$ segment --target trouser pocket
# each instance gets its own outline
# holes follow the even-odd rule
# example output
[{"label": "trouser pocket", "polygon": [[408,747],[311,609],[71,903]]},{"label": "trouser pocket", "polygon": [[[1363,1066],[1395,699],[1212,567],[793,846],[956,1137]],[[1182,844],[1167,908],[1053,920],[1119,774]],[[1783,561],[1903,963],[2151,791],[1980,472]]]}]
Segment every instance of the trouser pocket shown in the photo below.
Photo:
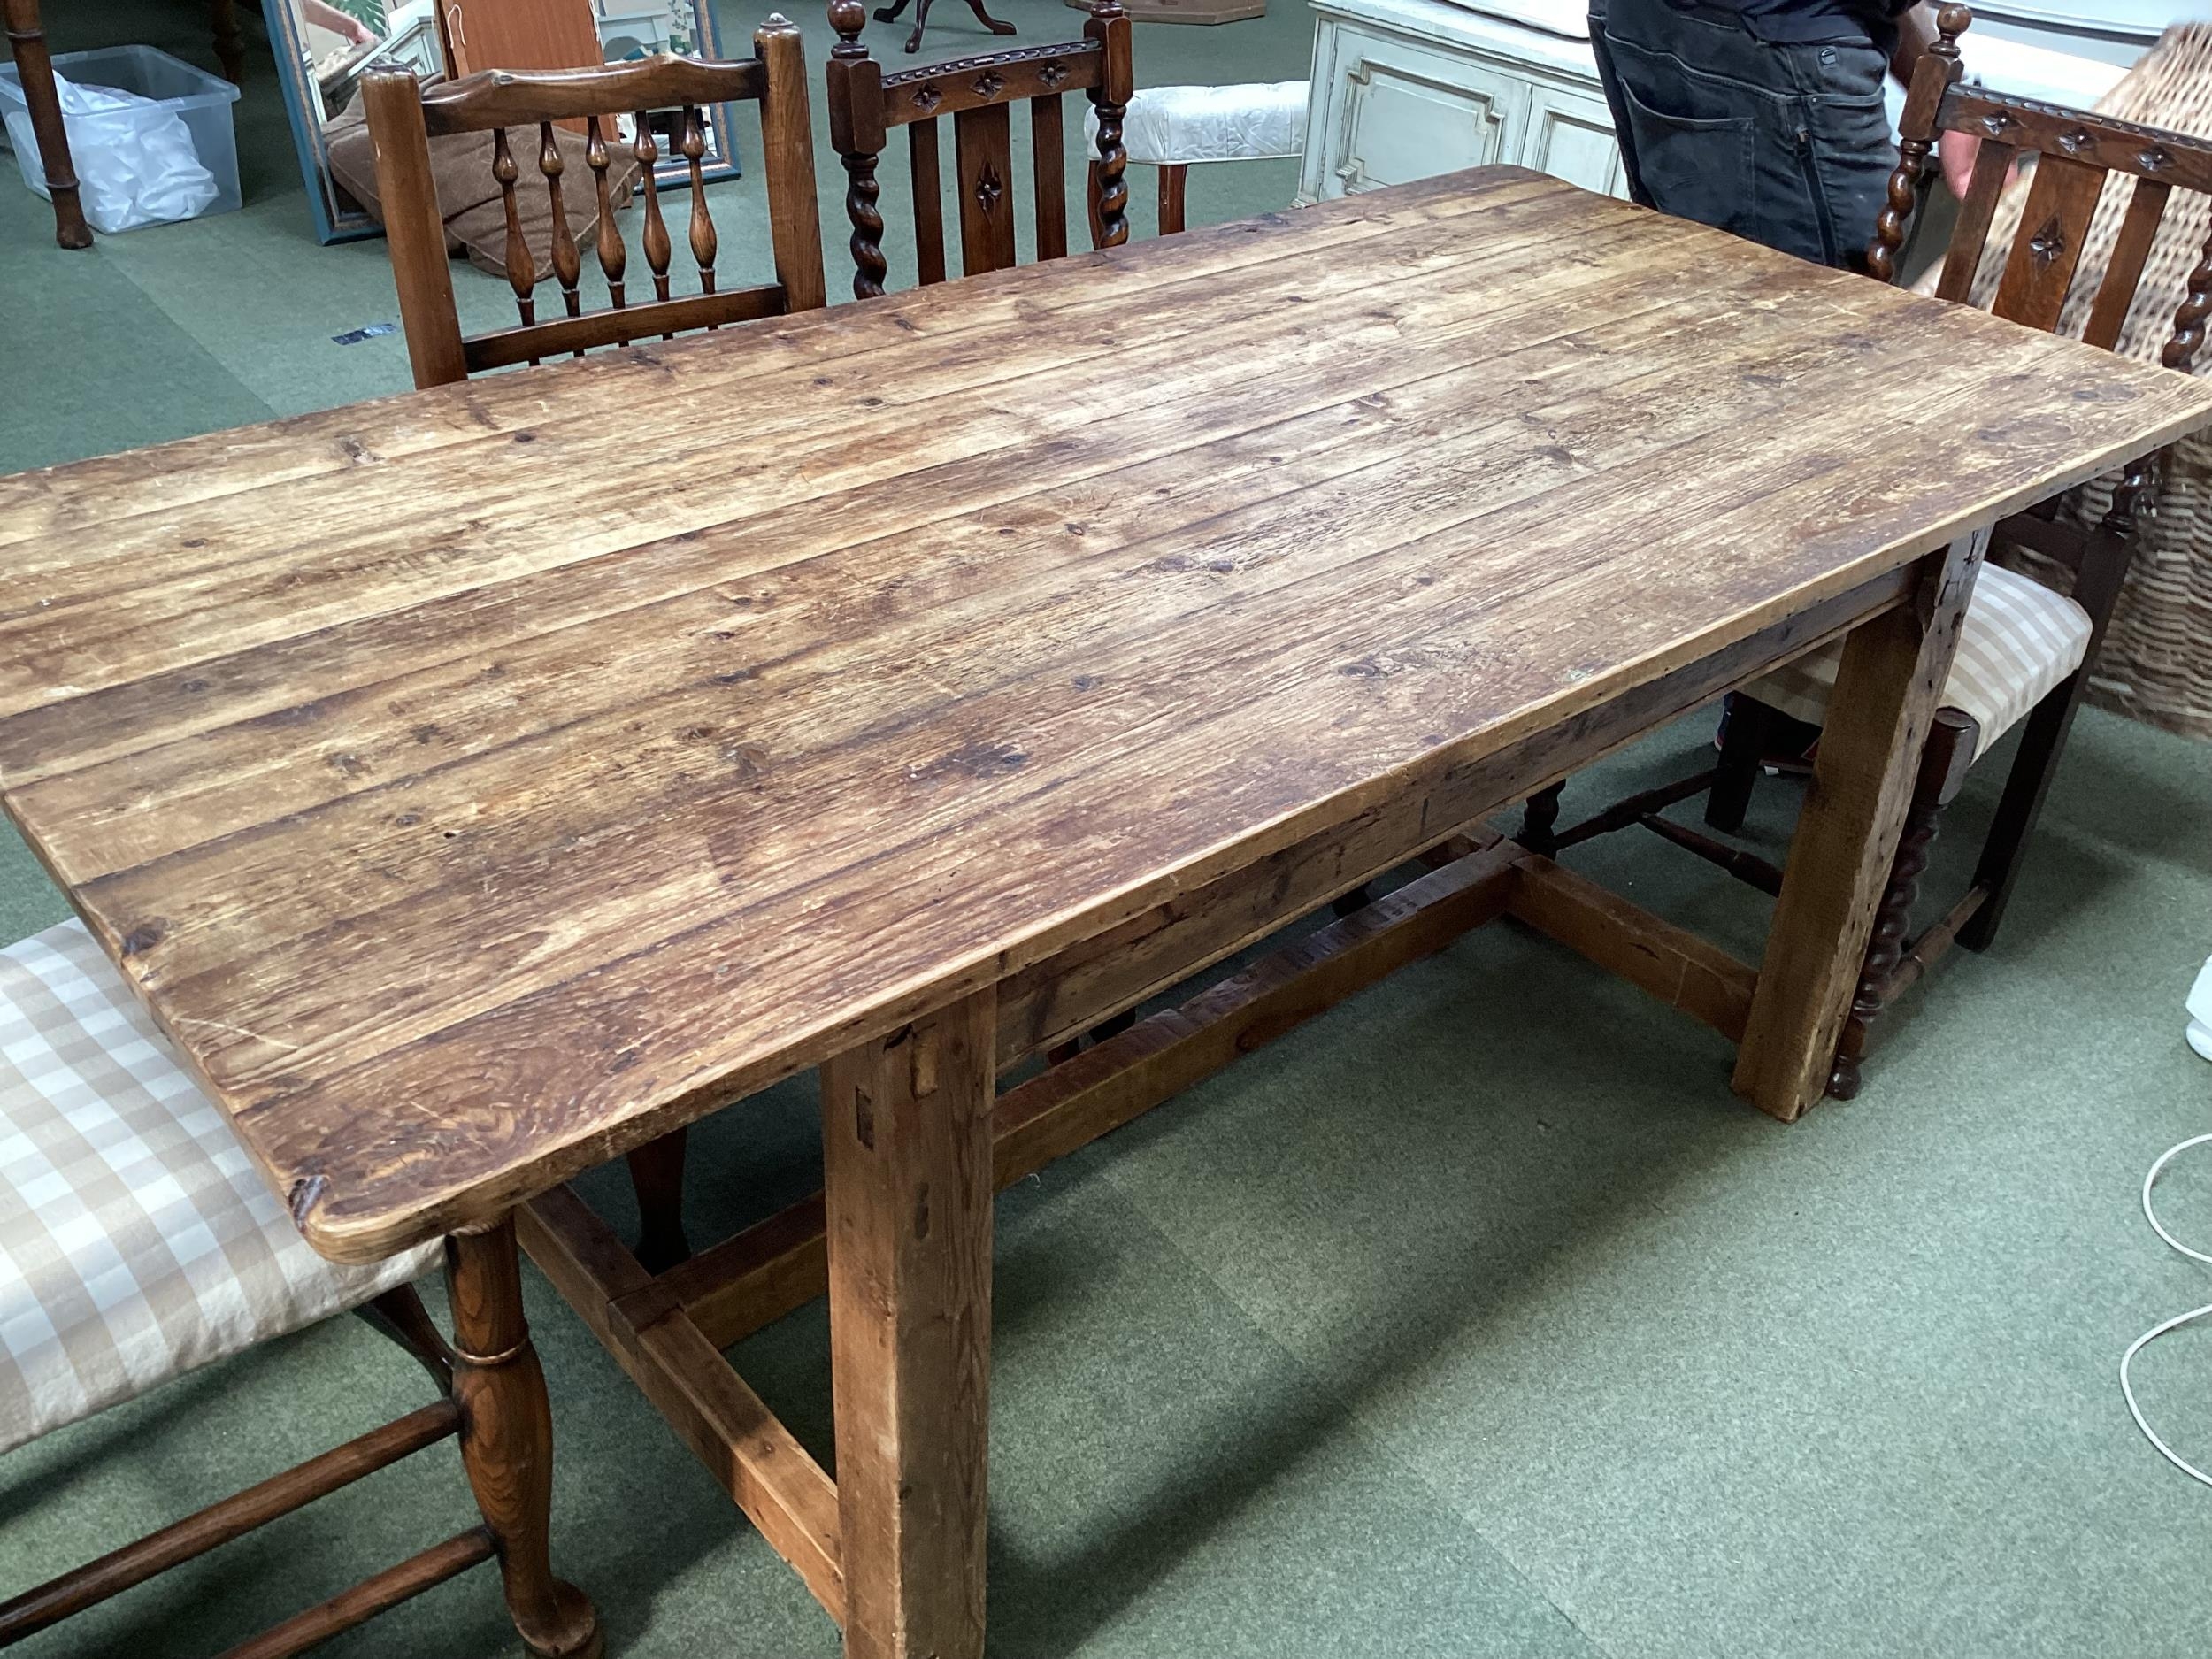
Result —
[{"label": "trouser pocket", "polygon": [[1699,117],[1655,109],[1624,75],[1620,88],[1630,126],[1637,170],[1647,192],[1662,211],[1754,238],[1759,232],[1758,193],[1755,188],[1756,122],[1749,116]]}]

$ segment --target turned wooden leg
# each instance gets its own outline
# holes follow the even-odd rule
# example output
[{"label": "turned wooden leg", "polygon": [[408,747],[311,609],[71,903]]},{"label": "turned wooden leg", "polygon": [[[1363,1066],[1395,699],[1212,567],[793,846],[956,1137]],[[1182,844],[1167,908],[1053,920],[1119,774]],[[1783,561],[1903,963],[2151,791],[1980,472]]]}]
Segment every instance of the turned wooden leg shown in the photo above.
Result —
[{"label": "turned wooden leg", "polygon": [[1565,784],[1563,780],[1530,796],[1525,804],[1522,826],[1515,839],[1531,851],[1545,856],[1551,856],[1556,850],[1555,830]]},{"label": "turned wooden leg", "polygon": [[923,39],[932,0],[916,0],[916,19],[911,34],[902,48],[910,55],[918,51]]},{"label": "turned wooden leg", "polygon": [[354,1310],[358,1317],[420,1363],[442,1394],[452,1392],[454,1356],[412,1286],[402,1286],[384,1293]]},{"label": "turned wooden leg", "polygon": [[1824,1094],[1918,774],[1922,755],[1988,538],[1984,529],[1922,559],[1913,600],[1857,626],[1846,639],[1813,774],[1798,821],[1732,1079],[1736,1092],[1776,1118],[1790,1122]]},{"label": "turned wooden leg", "polygon": [[970,8],[979,21],[993,35],[1014,35],[1017,32],[1015,26],[992,17],[986,10],[982,0],[968,0]]},{"label": "turned wooden leg", "polygon": [[641,1215],[640,1234],[634,1254],[639,1263],[656,1275],[687,1259],[692,1253],[682,1226],[683,1185],[687,1133],[680,1128],[628,1153],[627,1164]]},{"label": "turned wooden leg", "polygon": [[234,84],[242,82],[244,65],[243,43],[235,12],[235,0],[210,0],[214,48],[223,76]]},{"label": "turned wooden leg", "polygon": [[1709,794],[1703,817],[1708,826],[1728,834],[1740,830],[1756,783],[1768,732],[1772,726],[1771,710],[1755,699],[1740,692],[1729,694],[1726,702],[1727,713],[1715,781]]},{"label": "turned wooden leg", "polygon": [[2154,509],[2162,457],[2155,454],[2138,458],[2126,468],[2108,511],[2085,549],[2072,595],[2093,619],[2093,634],[2081,667],[2039,703],[2027,719],[1976,870],[1974,884],[1986,892],[1982,903],[1958,933],[1960,945],[1979,952],[1992,943],[2016,884],[2023,851],[2034,828],[2125,579],[2140,515]]},{"label": "turned wooden leg", "polygon": [[1187,163],[1162,165],[1158,171],[1158,233],[1164,235],[1181,233],[1185,228],[1186,199],[1188,168]]},{"label": "turned wooden leg", "polygon": [[460,1448],[465,1470],[500,1563],[509,1610],[529,1651],[541,1659],[597,1659],[604,1649],[594,1608],[581,1591],[553,1576],[548,1551],[552,1455],[550,1412],[540,1363],[530,1342],[524,1314],[513,1221],[509,1216],[482,1232],[450,1236],[446,1244],[447,1274],[455,1331],[454,1394],[461,1410]]},{"label": "turned wooden leg", "polygon": [[833,1388],[848,1659],[980,1659],[984,1640],[988,1382],[991,1313],[995,993],[988,989],[829,1062],[822,1073]]},{"label": "turned wooden leg", "polygon": [[1832,1099],[1855,1099],[1861,1087],[1861,1067],[1872,1025],[1889,1001],[1892,980],[1904,955],[1909,933],[1911,910],[1939,830],[1941,808],[1954,795],[1973,756],[1978,735],[1977,722],[1958,710],[1944,708],[1935,713],[1886,887],[1884,891],[1849,1011],[1841,1030],[1826,1092]]},{"label": "turned wooden leg", "polygon": [[14,63],[17,67],[55,215],[57,242],[65,249],[87,249],[92,245],[92,234],[82,213],[78,186],[50,58],[42,31],[38,0],[0,0]]}]

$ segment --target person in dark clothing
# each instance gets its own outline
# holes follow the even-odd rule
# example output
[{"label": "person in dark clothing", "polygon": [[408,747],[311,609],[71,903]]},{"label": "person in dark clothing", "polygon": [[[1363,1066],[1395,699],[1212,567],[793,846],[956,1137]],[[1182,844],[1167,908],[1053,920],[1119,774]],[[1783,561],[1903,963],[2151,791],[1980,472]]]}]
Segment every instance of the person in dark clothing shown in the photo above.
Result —
[{"label": "person in dark clothing", "polygon": [[[1860,267],[1898,157],[1882,96],[1886,72],[1904,79],[1934,37],[1931,21],[1916,0],[1591,0],[1591,37],[1635,201],[1671,214],[1703,222],[1823,265]],[[1947,132],[1940,150],[1946,175],[1960,193],[1971,169],[1974,141]]]}]

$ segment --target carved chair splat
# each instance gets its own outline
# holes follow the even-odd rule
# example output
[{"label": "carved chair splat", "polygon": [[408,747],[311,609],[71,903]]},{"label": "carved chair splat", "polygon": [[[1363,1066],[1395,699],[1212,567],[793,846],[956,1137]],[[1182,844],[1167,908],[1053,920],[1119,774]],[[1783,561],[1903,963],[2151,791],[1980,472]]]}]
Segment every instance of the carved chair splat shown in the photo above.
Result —
[{"label": "carved chair splat", "polygon": [[[526,73],[492,70],[426,89],[407,72],[375,71],[362,81],[402,315],[418,387],[449,383],[478,372],[820,306],[826,300],[803,49],[796,26],[772,15],[755,35],[756,58],[724,63],[668,56],[602,68]],[[504,262],[519,321],[511,328],[464,337],[459,325],[429,157],[432,138],[488,131],[505,223]],[[759,104],[776,281],[726,289],[716,280],[720,241],[704,195],[704,108],[744,100]],[[649,117],[657,110],[678,112],[670,150],[687,168],[687,242],[696,273],[696,293],[677,296],[672,283],[672,241],[653,180],[663,153]],[[555,129],[580,124],[596,221],[592,244],[609,303],[588,311],[581,288],[583,258],[571,218],[567,159]],[[643,196],[639,242],[655,290],[651,301],[633,303],[612,167],[625,119]],[[523,193],[542,186],[549,218],[548,273],[541,273],[523,225]],[[550,274],[560,296],[561,315],[541,320],[536,296],[542,274]],[[527,146],[534,156],[534,181],[517,153]],[[514,139],[534,129],[534,147]]]},{"label": "carved chair splat", "polygon": [[848,174],[847,205],[856,298],[881,295],[887,273],[877,166],[892,127],[906,127],[915,208],[914,274],[925,286],[947,280],[939,119],[952,119],[962,272],[969,275],[1011,267],[1017,261],[1012,148],[1012,106],[1029,104],[1038,258],[1056,258],[1067,253],[1068,219],[1063,96],[1081,90],[1098,113],[1102,161],[1091,170],[1087,193],[1094,249],[1120,245],[1129,235],[1122,125],[1133,85],[1130,24],[1118,0],[1095,5],[1080,42],[1018,49],[885,74],[859,39],[867,14],[858,0],[833,0],[828,17],[838,35],[826,72],[832,142]]}]

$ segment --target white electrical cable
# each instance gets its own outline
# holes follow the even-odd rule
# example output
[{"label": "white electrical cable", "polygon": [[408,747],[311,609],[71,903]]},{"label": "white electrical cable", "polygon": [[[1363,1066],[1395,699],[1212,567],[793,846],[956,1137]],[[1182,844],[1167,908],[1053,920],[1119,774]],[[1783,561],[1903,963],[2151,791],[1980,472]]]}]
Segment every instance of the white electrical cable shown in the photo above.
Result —
[{"label": "white electrical cable", "polygon": [[[2166,1460],[2198,1482],[2212,1486],[2212,1475],[2194,1466],[2172,1449],[2150,1426],[2136,1400],[2130,1379],[2130,1366],[2136,1355],[2154,1339],[2212,1314],[2212,1303],[2164,1320],[2135,1340],[2128,1348],[2119,1363],[2120,1381],[2125,1401],[2138,1428]],[[2179,1154],[2193,1148],[2212,1142],[2212,1133],[2196,1135],[2167,1149],[2151,1166],[2142,1185],[2141,1203],[2147,1220],[2159,1237],[2176,1251],[2200,1263],[2212,1265],[2212,1255],[2182,1243],[2162,1225],[2153,1208],[2152,1193],[2155,1181],[2170,1162]]]}]

